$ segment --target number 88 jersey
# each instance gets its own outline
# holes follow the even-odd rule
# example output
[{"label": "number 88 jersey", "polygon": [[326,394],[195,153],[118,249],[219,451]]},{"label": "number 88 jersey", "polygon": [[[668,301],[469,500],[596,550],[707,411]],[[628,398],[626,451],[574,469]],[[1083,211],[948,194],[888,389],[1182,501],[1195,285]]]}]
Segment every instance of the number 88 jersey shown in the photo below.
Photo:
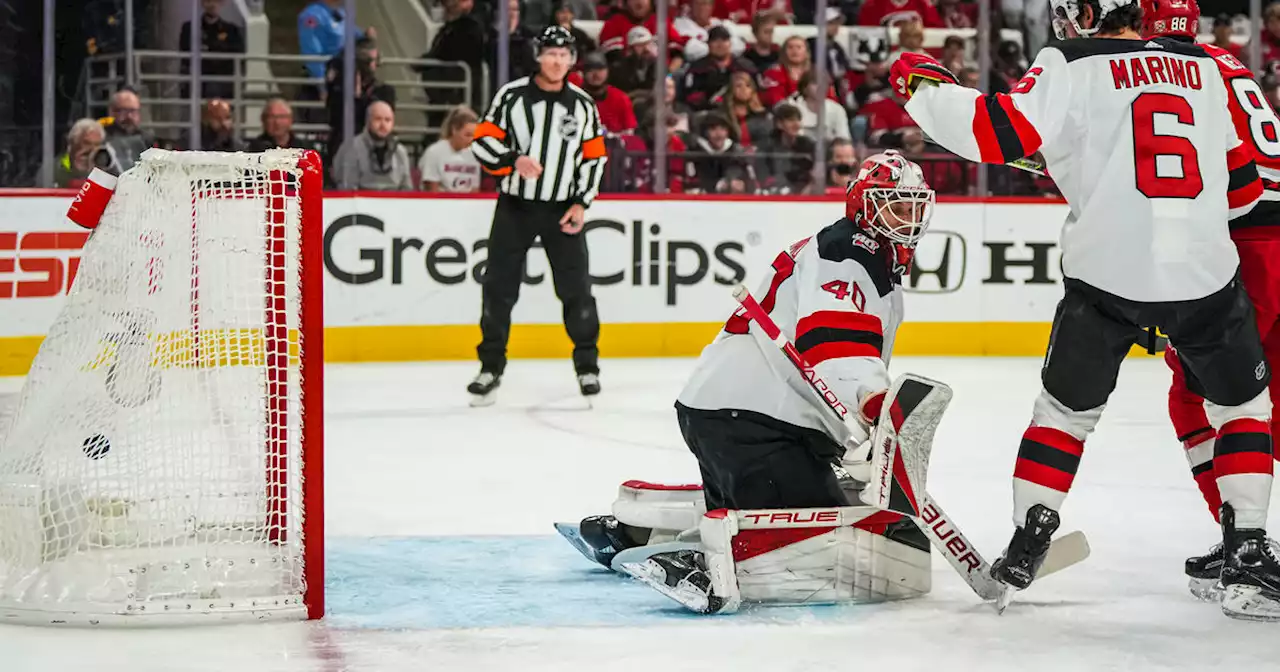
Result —
[{"label": "number 88 jersey", "polygon": [[1251,181],[1233,179],[1228,196],[1230,205],[1230,226],[1233,236],[1280,238],[1280,121],[1261,88],[1247,67],[1228,51],[1213,45],[1201,45],[1216,61],[1228,89],[1228,108],[1238,136],[1252,151],[1259,179]]},{"label": "number 88 jersey", "polygon": [[950,83],[918,88],[905,106],[908,113],[934,141],[970,160],[1001,164],[1039,152],[1070,207],[1060,235],[1064,275],[1133,302],[1168,302],[1202,298],[1226,286],[1237,272],[1238,257],[1228,231],[1230,185],[1257,181],[1251,149],[1240,140],[1227,109],[1230,97],[1216,60],[1200,46],[1168,40],[1098,38],[1070,39],[1042,49],[1024,78],[1007,94],[989,94]]}]

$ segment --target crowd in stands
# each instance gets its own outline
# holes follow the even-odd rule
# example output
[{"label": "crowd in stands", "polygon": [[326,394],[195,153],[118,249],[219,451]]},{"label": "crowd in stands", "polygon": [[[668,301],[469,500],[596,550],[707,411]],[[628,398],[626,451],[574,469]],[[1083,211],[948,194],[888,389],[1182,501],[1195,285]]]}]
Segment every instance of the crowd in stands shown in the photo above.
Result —
[{"label": "crowd in stands", "polygon": [[[537,69],[533,36],[548,23],[560,24],[576,35],[579,56],[570,80],[597,101],[611,156],[605,191],[645,192],[654,190],[654,151],[665,146],[667,190],[679,193],[776,194],[838,192],[850,181],[860,158],[883,148],[896,148],[921,163],[931,184],[943,194],[974,194],[977,169],[928,141],[886,82],[889,65],[904,52],[931,53],[975,89],[981,79],[974,39],[951,34],[937,47],[926,47],[926,28],[977,28],[979,11],[974,0],[831,0],[826,11],[826,54],[818,54],[815,37],[774,39],[779,25],[814,21],[811,0],[670,0],[668,24],[659,27],[652,0],[523,0],[507,5],[508,78],[532,75]],[[331,185],[339,188],[476,192],[493,188],[468,150],[480,113],[461,103],[488,99],[485,80],[473,74],[469,93],[461,85],[466,72],[498,71],[499,0],[438,0],[441,25],[422,57],[438,63],[419,70],[428,100],[442,111],[427,118],[440,135],[406,146],[395,134],[396,91],[379,80],[376,30],[356,28],[356,138],[343,138],[342,44],[347,24],[342,0],[316,0],[297,17],[301,53],[329,57],[329,64],[311,63],[306,67],[326,84],[300,93],[299,98],[324,101],[331,131],[323,138],[300,138],[292,132],[293,112],[286,98],[272,98],[262,107],[262,134],[244,144],[233,127],[228,93],[215,82],[206,82],[201,147],[214,150],[314,147],[325,152]],[[107,158],[124,167],[153,141],[138,130],[138,96],[125,90],[112,99],[111,120],[97,130],[85,119],[73,125],[59,171],[60,180],[73,181]],[[1011,28],[1022,33],[1022,40],[993,39],[988,91],[1008,92],[1024,74],[1034,49],[1049,41],[1048,18],[1025,15],[1020,0],[993,2],[992,29]],[[1280,3],[1267,6],[1260,39],[1264,57],[1264,90],[1273,107],[1280,103]],[[203,0],[202,43],[207,52],[243,50],[241,30],[219,18],[220,0]],[[1245,58],[1239,37],[1249,29],[1246,17],[1222,15],[1203,19],[1212,41]],[[1007,170],[998,177],[1000,193],[1040,194],[1052,190],[1052,183]],[[896,27],[896,33],[862,33],[850,42],[839,39],[845,25]],[[825,175],[814,175],[819,137],[825,145]],[[576,24],[583,19],[602,21],[596,40]],[[203,73],[218,74],[223,63],[204,60]],[[739,37],[732,24],[750,26],[750,40]],[[665,34],[666,53],[659,53],[657,33]],[[822,85],[814,62],[826,62]],[[182,40],[189,45],[191,26],[183,25]],[[112,147],[105,159],[98,147]]]}]

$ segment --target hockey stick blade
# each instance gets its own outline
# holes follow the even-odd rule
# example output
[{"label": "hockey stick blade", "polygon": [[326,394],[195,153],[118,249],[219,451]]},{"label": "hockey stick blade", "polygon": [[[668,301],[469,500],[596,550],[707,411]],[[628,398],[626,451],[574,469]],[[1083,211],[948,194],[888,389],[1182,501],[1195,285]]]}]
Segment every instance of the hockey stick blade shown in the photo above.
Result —
[{"label": "hockey stick blade", "polygon": [[[989,564],[927,492],[923,490],[921,511],[930,506],[931,518],[926,522],[918,518],[914,520],[931,543],[982,600],[1001,600],[1003,584],[991,578]],[[820,401],[819,405],[834,413],[843,424],[853,422],[847,406],[841,402],[781,332],[777,325],[742,284],[733,289],[733,295],[752,322],[760,328],[747,330],[760,339],[768,339],[800,373],[811,391]],[[1062,539],[1073,539],[1061,552],[1061,559],[1053,559],[1056,541],[1052,543],[1045,565],[1053,561],[1053,571],[1058,571],[1083,560],[1088,556],[1088,545],[1081,533],[1077,532]],[[957,542],[968,552],[963,554],[955,552]]]}]

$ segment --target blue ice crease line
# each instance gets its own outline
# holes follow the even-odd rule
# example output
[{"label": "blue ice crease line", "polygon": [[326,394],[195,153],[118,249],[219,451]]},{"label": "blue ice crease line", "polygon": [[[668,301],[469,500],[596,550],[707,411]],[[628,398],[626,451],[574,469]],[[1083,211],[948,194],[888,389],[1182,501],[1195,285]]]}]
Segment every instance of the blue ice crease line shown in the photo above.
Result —
[{"label": "blue ice crease line", "polygon": [[[539,626],[548,627],[654,625],[708,617],[692,614],[644,585],[591,564],[558,536],[337,538],[328,540],[326,591],[329,623],[339,627],[382,629],[417,629]],[[845,605],[776,608],[749,610],[732,616],[735,621],[765,623],[798,623],[815,621],[860,621],[891,605]]]}]

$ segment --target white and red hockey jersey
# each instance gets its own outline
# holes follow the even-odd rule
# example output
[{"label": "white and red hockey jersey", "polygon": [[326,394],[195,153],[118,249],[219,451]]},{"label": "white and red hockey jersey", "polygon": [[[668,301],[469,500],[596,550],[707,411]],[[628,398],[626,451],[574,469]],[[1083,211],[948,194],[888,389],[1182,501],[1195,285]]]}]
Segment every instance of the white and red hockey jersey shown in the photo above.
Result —
[{"label": "white and red hockey jersey", "polygon": [[[773,275],[754,295],[809,364],[813,365],[839,398],[852,405],[869,394],[889,388],[887,366],[903,311],[901,279],[891,270],[892,250],[876,241],[847,217],[779,253],[772,265]],[[740,313],[733,314],[718,337],[703,350],[695,370],[677,400],[686,407],[707,410],[743,410],[756,412],[795,426],[824,431],[840,444],[866,437],[851,437],[844,425],[831,419],[831,413],[812,400],[809,386],[779,351],[765,352],[747,330],[759,328]]]},{"label": "white and red hockey jersey", "polygon": [[1200,298],[1224,287],[1236,272],[1239,260],[1227,230],[1229,185],[1248,183],[1257,178],[1250,148],[1240,141],[1228,111],[1228,91],[1214,59],[1201,47],[1172,40],[1075,39],[1042,49],[1031,68],[1010,94],[987,94],[952,84],[921,87],[907,104],[907,111],[934,141],[970,160],[1001,164],[1040,151],[1070,208],[1061,235],[1063,273],[1102,290],[1134,301],[1174,301]]}]

